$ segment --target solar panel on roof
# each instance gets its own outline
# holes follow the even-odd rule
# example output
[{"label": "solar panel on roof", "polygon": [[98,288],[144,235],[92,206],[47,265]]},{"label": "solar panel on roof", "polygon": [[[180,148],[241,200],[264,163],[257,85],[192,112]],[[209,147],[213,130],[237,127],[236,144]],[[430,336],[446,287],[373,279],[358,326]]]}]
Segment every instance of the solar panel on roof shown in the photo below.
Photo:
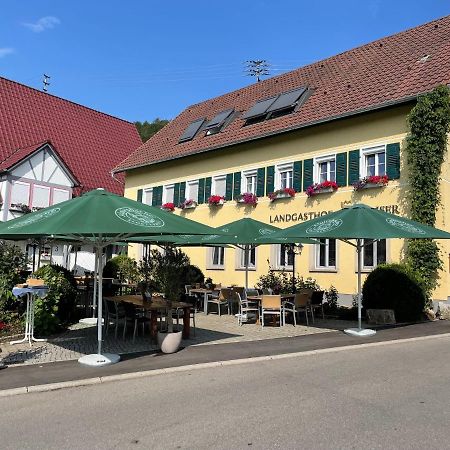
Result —
[{"label": "solar panel on roof", "polygon": [[305,86],[297,89],[287,92],[280,94],[276,100],[268,107],[266,112],[278,111],[279,110],[291,107],[297,102],[306,89]]},{"label": "solar panel on roof", "polygon": [[205,128],[205,130],[209,130],[209,129],[221,126],[234,110],[235,109],[227,109],[227,110],[220,112],[210,120],[207,124]]},{"label": "solar panel on roof", "polygon": [[202,119],[198,119],[195,121],[191,122],[182,135],[179,140],[179,142],[183,142],[187,141],[192,140],[199,130],[203,124],[205,120],[203,117]]},{"label": "solar panel on roof", "polygon": [[261,100],[255,103],[247,112],[243,114],[242,118],[244,119],[248,119],[259,116],[264,115],[267,111],[270,106],[277,100],[279,96],[275,96],[267,99]]}]

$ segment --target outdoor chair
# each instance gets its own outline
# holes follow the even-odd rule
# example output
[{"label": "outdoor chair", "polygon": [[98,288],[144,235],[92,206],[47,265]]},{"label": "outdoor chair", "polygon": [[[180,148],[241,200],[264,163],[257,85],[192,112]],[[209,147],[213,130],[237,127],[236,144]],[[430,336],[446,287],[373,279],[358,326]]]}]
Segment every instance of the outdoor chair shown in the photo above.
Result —
[{"label": "outdoor chair", "polygon": [[115,337],[117,338],[118,329],[120,320],[125,320],[125,312],[121,303],[108,299],[104,299],[105,313],[104,322],[105,320],[105,330],[106,334],[112,321],[115,328]]},{"label": "outdoor chair", "polygon": [[281,295],[263,295],[261,303],[261,324],[264,328],[264,317],[267,315],[275,316],[279,316],[280,328],[283,324],[283,317],[282,310]]},{"label": "outdoor chair", "polygon": [[[196,327],[195,316],[197,308],[198,300],[199,299],[195,296],[191,295],[184,295],[182,299],[183,302],[188,303],[192,305],[192,307],[190,310],[190,319],[192,319],[193,325],[193,333],[195,337],[196,331]],[[177,329],[179,326],[179,320],[184,317],[184,313],[183,308],[178,308],[173,312],[173,317],[176,318],[177,322]]]},{"label": "outdoor chair", "polygon": [[252,297],[258,297],[260,295],[258,290],[254,288],[246,288],[244,292],[245,292],[245,298]]},{"label": "outdoor chair", "polygon": [[286,320],[286,313],[293,313],[293,317],[294,327],[297,323],[297,315],[301,312],[305,313],[306,320],[306,324],[309,325],[308,315],[308,311],[310,308],[310,304],[312,293],[309,289],[295,293],[295,297],[293,302],[288,301],[284,302],[283,307],[283,315],[284,323]]},{"label": "outdoor chair", "polygon": [[259,316],[259,306],[257,302],[253,302],[246,299],[242,299],[238,293],[234,292],[234,295],[238,298],[239,302],[239,313],[237,314],[238,318],[238,323],[240,327],[242,324],[248,322],[249,320],[253,320],[257,321]]},{"label": "outdoor chair", "polygon": [[262,294],[265,295],[272,295],[273,293],[272,289],[268,288],[263,288],[262,290]]},{"label": "outdoor chair", "polygon": [[322,314],[322,319],[324,319],[324,315],[323,302],[324,291],[313,291],[310,304],[312,318],[313,324],[315,319],[314,316],[314,310],[319,309],[321,310]]},{"label": "outdoor chair", "polygon": [[189,295],[190,293],[191,288],[192,290],[192,285],[190,284],[186,284],[188,285],[184,285],[185,289],[185,294]]},{"label": "outdoor chair", "polygon": [[133,334],[133,342],[134,344],[137,331],[138,325],[142,325],[142,332],[144,335],[145,329],[145,325],[146,323],[150,324],[150,318],[146,317],[143,310],[130,303],[124,302],[123,307],[125,312],[124,323],[123,336],[122,336],[124,340],[125,338],[127,328],[127,324],[130,322],[134,325]]},{"label": "outdoor chair", "polygon": [[[217,305],[218,311],[218,315],[221,316],[221,310],[222,306],[227,306],[229,312],[230,308],[229,301],[229,292],[230,290],[226,288],[222,288],[218,293],[217,297],[209,295],[207,300],[208,304],[213,304]],[[209,312],[209,308],[208,306],[208,310]]]}]

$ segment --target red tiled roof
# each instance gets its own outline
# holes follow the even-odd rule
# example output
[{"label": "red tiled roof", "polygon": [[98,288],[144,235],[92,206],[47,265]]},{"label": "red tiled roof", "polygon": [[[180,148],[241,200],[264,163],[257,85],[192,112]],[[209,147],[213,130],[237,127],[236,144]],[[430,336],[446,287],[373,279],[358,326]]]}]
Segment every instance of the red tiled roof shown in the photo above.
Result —
[{"label": "red tiled roof", "polygon": [[[279,133],[367,110],[374,109],[415,97],[419,94],[429,91],[438,85],[450,83],[450,15],[426,24],[373,42],[287,73],[263,81],[189,107],[116,167],[117,172],[227,146]],[[218,112],[231,107],[244,113],[257,101],[301,86],[308,86],[312,91],[312,96],[294,113],[244,127],[244,120],[238,117],[220,133],[206,137],[201,132],[191,141],[179,144],[178,140],[191,121],[204,117],[210,119]],[[426,54],[430,56],[421,61]]]},{"label": "red tiled roof", "polygon": [[[0,167],[5,170],[30,154],[45,142],[50,142],[68,168],[79,181],[83,191],[99,187],[103,187],[117,194],[123,194],[124,185],[111,177],[111,170],[142,143],[134,124],[37,90],[10,80],[0,77]],[[123,182],[124,177],[120,175],[116,177]]]}]

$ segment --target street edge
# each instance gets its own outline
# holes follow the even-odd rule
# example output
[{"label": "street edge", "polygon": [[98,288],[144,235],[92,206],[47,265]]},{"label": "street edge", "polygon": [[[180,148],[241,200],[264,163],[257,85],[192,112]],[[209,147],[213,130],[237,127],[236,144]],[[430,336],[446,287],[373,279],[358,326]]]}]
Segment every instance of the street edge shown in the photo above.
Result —
[{"label": "street edge", "polygon": [[0,398],[26,394],[30,393],[45,392],[69,388],[100,384],[104,383],[148,377],[180,372],[185,372],[209,368],[230,366],[258,362],[300,357],[339,352],[365,348],[376,347],[443,338],[450,337],[450,333],[444,333],[440,334],[386,341],[374,342],[335,347],[274,355],[245,358],[230,360],[210,362],[158,369],[97,377],[61,382],[0,390]]}]

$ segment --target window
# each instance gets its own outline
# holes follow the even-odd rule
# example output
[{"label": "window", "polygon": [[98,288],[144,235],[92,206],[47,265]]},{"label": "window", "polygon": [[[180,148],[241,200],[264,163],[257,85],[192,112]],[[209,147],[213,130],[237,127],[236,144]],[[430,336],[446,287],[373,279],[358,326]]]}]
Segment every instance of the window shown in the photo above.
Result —
[{"label": "window", "polygon": [[386,262],[386,240],[377,240],[366,244],[365,240],[362,255],[362,264],[364,269],[372,269],[378,265]]},{"label": "window", "polygon": [[[188,181],[186,187],[186,193],[185,195],[187,200],[193,200],[197,202],[198,202],[198,190],[199,184],[198,180],[193,180],[195,181]],[[181,199],[182,201],[185,199]]]},{"label": "window", "polygon": [[257,185],[257,171],[255,170],[251,170],[247,171],[244,171],[242,174],[241,189],[241,193],[251,193],[256,195]]},{"label": "window", "polygon": [[325,239],[321,238],[323,239],[319,239],[320,244],[315,245],[315,269],[336,269],[336,239]]},{"label": "window", "polygon": [[228,109],[219,113],[205,125],[206,135],[210,135],[218,133],[222,128],[227,120],[234,111],[234,109]]},{"label": "window", "polygon": [[50,188],[45,186],[34,185],[33,188],[32,193],[33,191],[32,200],[32,205],[30,205],[34,208],[44,208],[49,206],[50,200]]},{"label": "window", "polygon": [[291,248],[291,245],[287,244],[279,244],[277,250],[277,264],[276,264],[278,269],[292,269],[292,268],[294,264],[294,255]]},{"label": "window", "polygon": [[173,184],[171,185],[164,186],[164,194],[163,203],[173,203],[174,199],[174,186]]},{"label": "window", "polygon": [[[252,245],[248,252],[248,268],[251,269],[255,269],[256,267],[256,247]],[[244,249],[240,247],[239,252],[239,257],[238,268],[241,269],[245,269],[246,267],[246,253]]]},{"label": "window", "polygon": [[225,175],[221,175],[213,178],[213,185],[212,189],[213,195],[217,195],[225,197],[226,189],[226,177]]},{"label": "window", "polygon": [[363,168],[362,172],[363,176],[381,176],[386,174],[386,158],[385,145],[364,149],[362,150],[363,154]]},{"label": "window", "polygon": [[29,205],[30,189],[30,184],[17,181],[12,181],[11,201],[11,205]]},{"label": "window", "polygon": [[224,267],[224,258],[225,248],[223,247],[213,247],[209,248],[209,259],[207,267],[209,269],[223,269]]},{"label": "window", "polygon": [[317,158],[316,160],[316,164],[315,183],[321,183],[325,181],[336,181],[336,160],[334,154],[333,156]]},{"label": "window", "polygon": [[193,121],[186,129],[182,135],[179,140],[179,144],[180,143],[192,140],[198,132],[202,126],[205,121],[205,119],[204,118]]},{"label": "window", "polygon": [[53,204],[57,204],[70,199],[70,192],[66,190],[60,189],[55,188],[53,191]]},{"label": "window", "polygon": [[276,171],[276,189],[280,189],[291,188],[293,187],[293,163],[288,163],[290,164],[285,164],[277,166]]},{"label": "window", "polygon": [[151,188],[147,189],[144,189],[143,194],[143,203],[151,206],[153,202],[153,189]]}]

